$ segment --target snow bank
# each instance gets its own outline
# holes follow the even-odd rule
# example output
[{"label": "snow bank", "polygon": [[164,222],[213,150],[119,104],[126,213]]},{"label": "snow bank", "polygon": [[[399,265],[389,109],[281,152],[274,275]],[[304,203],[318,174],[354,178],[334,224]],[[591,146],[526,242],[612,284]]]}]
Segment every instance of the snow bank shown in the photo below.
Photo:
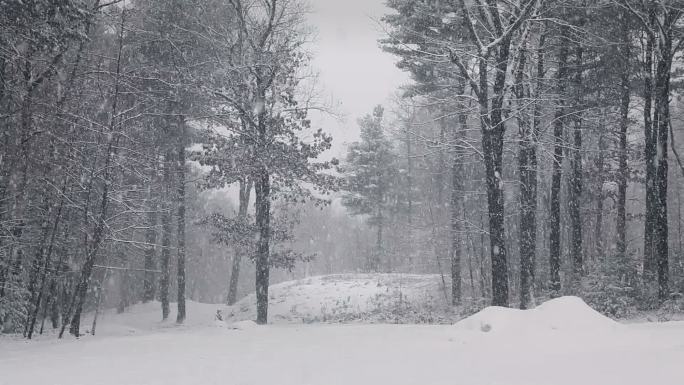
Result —
[{"label": "snow bank", "polygon": [[533,309],[523,310],[499,307],[488,307],[479,312],[456,323],[455,327],[460,330],[491,332],[522,333],[546,331],[595,332],[613,330],[620,325],[609,318],[602,315],[594,310],[578,297],[567,296],[550,300]]}]

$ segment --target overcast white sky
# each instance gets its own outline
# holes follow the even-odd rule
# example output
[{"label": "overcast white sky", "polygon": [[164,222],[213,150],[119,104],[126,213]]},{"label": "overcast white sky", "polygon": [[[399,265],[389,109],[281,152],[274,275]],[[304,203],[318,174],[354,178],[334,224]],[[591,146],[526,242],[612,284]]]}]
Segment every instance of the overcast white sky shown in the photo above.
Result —
[{"label": "overcast white sky", "polygon": [[327,117],[312,116],[314,124],[323,127],[325,131],[332,134],[334,139],[333,155],[339,157],[344,154],[345,144],[358,139],[358,129],[356,119],[372,111],[373,107],[379,103],[387,105],[388,100],[396,91],[398,87],[408,82],[408,75],[396,68],[395,64],[396,58],[384,52],[379,48],[378,39],[385,36],[377,21],[386,13],[387,9],[384,5],[384,0],[309,0],[313,11],[310,17],[310,23],[316,30],[316,39],[312,50],[314,70],[319,73],[319,87],[322,93],[334,101],[338,111],[344,114],[346,118],[343,122]]}]

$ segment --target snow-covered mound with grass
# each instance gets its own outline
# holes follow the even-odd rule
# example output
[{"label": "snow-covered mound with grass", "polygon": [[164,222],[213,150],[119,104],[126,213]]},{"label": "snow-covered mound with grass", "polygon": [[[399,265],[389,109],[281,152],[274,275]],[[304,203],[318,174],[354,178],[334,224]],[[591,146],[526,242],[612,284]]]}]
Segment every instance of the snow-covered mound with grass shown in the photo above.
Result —
[{"label": "snow-covered mound with grass", "polygon": [[592,332],[599,332],[613,330],[620,325],[611,319],[602,315],[590,307],[581,298],[570,296],[566,296],[550,300],[533,309],[523,310],[492,306],[484,309],[458,322],[455,327],[461,330],[478,330],[483,332],[506,333],[520,333],[545,331]]},{"label": "snow-covered mound with grass", "polygon": [[[402,323],[424,323],[447,322],[452,318],[444,295],[440,275],[400,274],[338,274],[311,277],[269,286],[269,323],[343,322],[356,321]],[[222,310],[226,322],[231,323],[243,320],[252,320],[256,318],[256,296],[252,293],[234,305]]]}]

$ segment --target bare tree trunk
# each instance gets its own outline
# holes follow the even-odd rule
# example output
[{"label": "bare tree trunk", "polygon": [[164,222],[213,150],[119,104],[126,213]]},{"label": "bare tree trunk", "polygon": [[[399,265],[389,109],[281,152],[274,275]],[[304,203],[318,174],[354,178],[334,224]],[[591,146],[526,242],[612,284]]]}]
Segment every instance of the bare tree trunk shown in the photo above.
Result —
[{"label": "bare tree trunk", "polygon": [[177,316],[176,323],[183,323],[186,317],[185,289],[186,285],[186,279],[185,264],[186,260],[185,233],[185,215],[186,210],[185,203],[185,190],[186,158],[185,154],[186,138],[186,129],[184,119],[178,116],[177,121],[178,127],[177,168],[178,176],[176,182],[177,189],[176,193],[177,207]]},{"label": "bare tree trunk", "polygon": [[596,166],[597,178],[595,198],[596,202],[596,207],[595,228],[594,233],[595,241],[594,260],[597,260],[603,257],[605,253],[603,239],[603,221],[604,201],[603,186],[605,182],[605,141],[603,131],[605,127],[603,124],[604,120],[602,118],[598,141],[598,153],[596,161]]},{"label": "bare tree trunk", "polygon": [[[450,59],[459,69],[462,75],[470,81],[471,87],[477,96],[479,106],[482,141],[482,151],[484,159],[489,221],[490,252],[492,264],[492,305],[508,306],[509,300],[508,267],[505,240],[503,163],[503,146],[505,127],[503,116],[504,99],[506,91],[506,79],[513,31],[517,31],[536,5],[537,1],[529,1],[519,9],[519,13],[509,18],[510,24],[504,28],[498,5],[492,1],[488,1],[486,6],[479,10],[480,19],[475,21],[465,1],[461,0],[459,4],[464,14],[467,27],[479,49],[478,66],[479,80],[475,80],[471,77],[467,68],[460,60],[458,55],[450,55]],[[475,25],[478,23],[489,24],[491,37],[487,45],[483,44]],[[490,87],[489,76],[489,59],[494,52],[494,80],[491,87],[492,93],[491,102],[488,95]]]},{"label": "bare tree trunk", "polygon": [[[457,151],[454,151],[451,170],[452,183],[450,209],[451,213],[451,224],[450,228],[451,232],[451,270],[452,290],[451,297],[453,306],[457,305],[461,302],[462,294],[462,270],[461,265],[463,237],[461,236],[462,231],[461,212],[460,212],[463,191],[462,180],[463,176],[461,170],[463,165]],[[464,112],[459,114],[459,126],[453,130],[454,142],[458,144],[458,140],[462,138],[462,132],[467,132],[467,116]],[[460,93],[464,93],[465,83],[459,86]]]},{"label": "bare tree trunk", "polygon": [[670,64],[671,36],[665,38],[665,49],[661,48],[661,54],[665,56],[659,59],[656,78],[657,152],[656,150],[657,171],[655,221],[655,235],[657,259],[658,291],[658,296],[661,301],[665,300],[669,295],[669,255],[668,232],[667,194],[668,186],[668,139],[670,119],[669,105],[670,83]]},{"label": "bare tree trunk", "polygon": [[575,87],[575,103],[576,109],[573,113],[574,126],[573,135],[573,141],[571,162],[572,172],[569,179],[569,184],[568,209],[570,220],[571,235],[570,244],[570,251],[572,258],[572,287],[571,289],[574,294],[579,294],[583,271],[582,226],[581,213],[580,209],[582,193],[582,127],[583,91],[582,87],[583,81],[583,73],[582,69],[583,63],[583,47],[579,43],[576,48],[576,71],[574,79]]},{"label": "bare tree trunk", "polygon": [[266,170],[261,170],[255,183],[256,197],[256,220],[259,233],[257,244],[256,267],[256,283],[257,305],[257,324],[267,324],[268,304],[269,268],[270,215],[270,178]]},{"label": "bare tree trunk", "polygon": [[411,268],[414,250],[413,245],[413,162],[411,130],[411,124],[413,117],[411,117],[409,122],[407,122],[405,133],[406,147],[407,175],[406,175],[407,217],[407,234],[408,256],[408,264]]},{"label": "bare tree trunk", "polygon": [[[256,223],[258,231],[258,235],[256,255],[256,278],[257,316],[256,324],[266,324],[268,317],[268,297],[270,266],[270,254],[271,222],[270,202],[271,196],[270,175],[268,170],[265,165],[261,165],[258,169],[255,178],[255,193]],[[257,115],[257,151],[262,152],[268,151],[267,146],[267,142],[268,138],[267,133],[266,110],[264,106]],[[257,76],[257,104],[265,106],[265,91],[260,81],[260,76]]]},{"label": "bare tree trunk", "polygon": [[561,258],[560,238],[561,234],[560,229],[560,200],[564,141],[563,134],[565,119],[565,84],[567,75],[568,45],[568,26],[561,26],[560,44],[558,68],[556,77],[557,81],[558,106],[555,113],[554,120],[554,157],[552,177],[550,204],[550,227],[549,252],[550,274],[550,288],[552,297],[559,296],[561,291],[561,280],[560,276]]},{"label": "bare tree trunk", "polygon": [[[644,108],[643,112],[644,122],[644,135],[645,141],[644,154],[646,174],[644,183],[646,192],[645,201],[644,246],[644,277],[647,283],[651,282],[656,272],[655,254],[654,245],[655,209],[654,205],[656,198],[656,173],[655,162],[656,144],[654,134],[653,119],[652,115],[653,81],[652,77],[653,71],[653,58],[654,40],[650,35],[647,39],[645,52],[644,75]],[[653,24],[655,17],[655,11],[651,10],[651,24]]]},{"label": "bare tree trunk", "polygon": [[[533,105],[532,120],[523,116],[519,119],[520,133],[519,149],[520,197],[521,210],[520,219],[520,309],[526,309],[533,304],[535,272],[537,223],[536,222],[537,200],[537,145],[541,116],[539,101]],[[544,74],[544,54],[545,34],[542,30],[537,51],[537,83],[535,87],[535,97],[538,101],[541,96],[542,81]],[[516,76],[516,94],[523,104],[526,93],[524,85],[523,70],[525,66],[525,53],[522,52]]]},{"label": "bare tree trunk", "polygon": [[162,319],[166,320],[170,314],[169,293],[170,267],[171,226],[171,212],[172,208],[169,202],[171,199],[170,193],[172,181],[171,172],[171,167],[173,160],[173,156],[172,151],[168,150],[164,160],[164,172],[163,183],[165,192],[165,196],[163,200],[162,211],[162,239],[161,262],[160,291],[160,299],[162,307]]},{"label": "bare tree trunk", "polygon": [[[152,195],[152,182],[157,179],[154,177],[148,189],[147,225],[145,238],[146,242],[144,253],[144,266],[145,270],[144,274],[143,291],[143,303],[144,303],[154,300],[155,297],[156,285],[155,281],[156,279],[154,271],[156,267],[155,258],[155,246],[157,239],[157,232],[156,228],[157,224],[157,208],[158,208],[156,200]],[[154,172],[156,175],[156,168]]]},{"label": "bare tree trunk", "polygon": [[489,86],[488,65],[486,58],[481,59],[479,64],[480,78],[479,99],[481,114],[482,148],[484,156],[486,185],[488,205],[490,250],[492,265],[492,304],[496,306],[508,306],[508,280],[504,222],[503,179],[503,169],[502,165],[504,124],[502,119],[503,91],[510,47],[510,39],[499,47],[497,58],[497,72],[495,78],[491,111],[487,108],[489,101],[487,90]]}]

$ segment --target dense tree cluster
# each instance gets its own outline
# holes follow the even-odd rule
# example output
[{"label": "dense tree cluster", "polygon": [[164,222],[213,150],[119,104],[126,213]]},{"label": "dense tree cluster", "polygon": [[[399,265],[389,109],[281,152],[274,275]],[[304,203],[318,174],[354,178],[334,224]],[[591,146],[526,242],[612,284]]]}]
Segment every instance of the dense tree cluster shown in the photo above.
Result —
[{"label": "dense tree cluster", "polygon": [[[311,188],[331,188],[331,178],[322,174],[333,162],[315,162],[318,155],[330,146],[331,137],[311,127],[300,85],[308,60],[303,45],[308,34],[303,23],[304,8],[294,0],[254,0],[46,1],[2,1],[0,12],[0,330],[23,332],[28,338],[44,328],[45,323],[78,336],[84,329],[80,324],[83,312],[94,310],[93,333],[104,290],[112,280],[117,282],[120,311],[135,301],[161,300],[163,318],[170,316],[170,297],[175,291],[178,323],[184,322],[186,290],[195,294],[199,277],[191,278],[189,289],[186,271],[199,272],[211,264],[198,255],[186,256],[187,247],[196,247],[197,224],[213,213],[206,207],[196,207],[203,194],[197,188],[223,188],[240,184],[241,195],[237,222],[256,236],[255,253],[260,310],[259,321],[265,323],[269,268],[272,254],[282,263],[291,263],[296,254],[284,250],[271,250],[272,239],[278,242],[291,238],[287,222],[271,230],[271,201],[321,199]],[[256,191],[256,216],[246,215],[252,185]],[[224,207],[219,214],[234,215]]]},{"label": "dense tree cluster", "polygon": [[[673,237],[673,230],[681,227],[681,213],[668,202],[680,202],[680,187],[668,188],[668,182],[682,180],[681,170],[667,168],[672,153],[680,166],[675,138],[679,96],[677,85],[684,39],[684,3],[671,0],[613,0],[586,2],[556,0],[486,1],[434,1],[392,0],[387,3],[393,11],[384,18],[391,28],[383,48],[399,57],[398,67],[410,73],[414,81],[403,93],[414,112],[400,120],[412,128],[408,134],[414,142],[423,141],[424,150],[406,154],[406,159],[432,159],[431,169],[437,174],[428,188],[451,190],[451,199],[433,203],[450,211],[440,221],[438,236],[451,252],[436,251],[437,260],[452,261],[452,302],[458,303],[461,296],[462,264],[467,262],[473,297],[491,297],[493,304],[507,306],[516,294],[522,309],[532,305],[535,297],[557,296],[563,293],[581,294],[606,311],[627,300],[642,306],[657,306],[682,290],[681,233]],[[491,283],[491,294],[483,285],[478,296],[474,288],[472,259],[491,266],[480,271]],[[471,249],[467,240],[477,234],[489,240]],[[397,138],[397,153],[408,142]],[[423,205],[432,197],[418,193]],[[446,167],[443,157],[451,159],[452,167]]]}]

